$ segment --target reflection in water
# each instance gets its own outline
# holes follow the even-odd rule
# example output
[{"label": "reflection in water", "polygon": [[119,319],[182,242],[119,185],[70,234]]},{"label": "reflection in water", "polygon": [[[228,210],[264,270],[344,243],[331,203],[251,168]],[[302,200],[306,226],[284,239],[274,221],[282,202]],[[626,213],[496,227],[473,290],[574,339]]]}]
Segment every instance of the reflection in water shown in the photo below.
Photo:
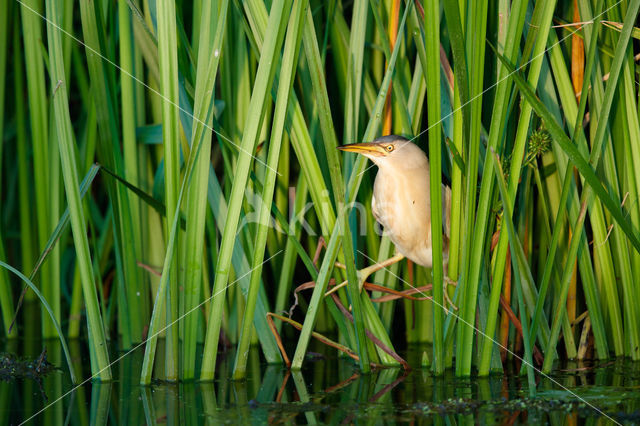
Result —
[{"label": "reflection in water", "polygon": [[[601,363],[602,367],[567,362],[554,378],[583,398],[586,404],[548,379],[539,378],[537,398],[527,398],[526,377],[511,374],[479,379],[457,379],[449,370],[444,377],[434,378],[429,370],[419,369],[407,372],[401,369],[380,370],[367,375],[360,375],[352,360],[340,358],[322,347],[312,349],[325,355],[308,361],[303,371],[289,371],[280,366],[260,364],[259,350],[252,350],[247,380],[241,382],[225,379],[210,383],[195,382],[176,384],[157,382],[146,388],[138,385],[143,352],[126,357],[114,369],[118,378],[112,383],[94,383],[81,387],[34,417],[32,424],[104,425],[109,424],[132,425],[150,424],[191,425],[231,423],[236,424],[342,424],[361,423],[492,424],[552,423],[556,424],[607,423],[604,413],[622,423],[635,424],[640,423],[640,364],[622,360]],[[71,388],[68,376],[62,368],[42,380],[48,402],[34,383],[28,380],[0,384],[0,424],[16,424],[27,419]],[[78,342],[69,342],[78,376],[86,377],[89,370],[88,361]],[[230,377],[235,354],[228,353],[220,357],[219,377]],[[58,342],[47,340],[46,345],[51,360],[61,367],[64,363]],[[43,342],[19,342],[36,354],[43,348]],[[416,361],[425,347],[408,350],[406,359]],[[163,363],[160,358],[156,364],[161,367]],[[589,404],[596,406],[601,412],[594,410]]]}]

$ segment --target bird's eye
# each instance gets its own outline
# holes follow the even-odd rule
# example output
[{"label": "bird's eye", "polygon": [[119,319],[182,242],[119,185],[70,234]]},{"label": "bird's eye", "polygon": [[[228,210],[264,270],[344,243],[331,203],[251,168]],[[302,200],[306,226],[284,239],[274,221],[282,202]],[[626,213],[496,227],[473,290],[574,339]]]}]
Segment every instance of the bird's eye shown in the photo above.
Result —
[{"label": "bird's eye", "polygon": [[394,146],[392,145],[387,145],[385,149],[386,149],[387,152],[392,152],[394,150]]}]

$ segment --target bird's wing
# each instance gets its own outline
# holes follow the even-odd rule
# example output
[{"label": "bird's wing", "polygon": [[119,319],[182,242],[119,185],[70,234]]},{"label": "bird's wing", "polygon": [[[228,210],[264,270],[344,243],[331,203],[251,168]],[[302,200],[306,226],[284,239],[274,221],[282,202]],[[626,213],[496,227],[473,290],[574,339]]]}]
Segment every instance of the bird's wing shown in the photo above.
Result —
[{"label": "bird's wing", "polygon": [[450,231],[451,209],[451,188],[444,184],[442,184],[442,190],[443,222],[444,232],[447,237],[450,237]]}]

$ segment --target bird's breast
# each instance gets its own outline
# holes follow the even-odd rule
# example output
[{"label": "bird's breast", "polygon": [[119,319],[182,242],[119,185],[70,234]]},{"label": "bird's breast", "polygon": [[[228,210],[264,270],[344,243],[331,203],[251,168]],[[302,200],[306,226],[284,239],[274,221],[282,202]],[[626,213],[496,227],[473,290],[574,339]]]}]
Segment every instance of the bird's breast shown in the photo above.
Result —
[{"label": "bird's breast", "polygon": [[429,267],[431,266],[431,239],[429,201],[428,170],[417,169],[409,173],[397,174],[389,174],[382,170],[379,171],[374,184],[374,196],[372,200],[372,212],[377,221],[385,228],[385,232],[396,246],[399,252],[418,264]]}]

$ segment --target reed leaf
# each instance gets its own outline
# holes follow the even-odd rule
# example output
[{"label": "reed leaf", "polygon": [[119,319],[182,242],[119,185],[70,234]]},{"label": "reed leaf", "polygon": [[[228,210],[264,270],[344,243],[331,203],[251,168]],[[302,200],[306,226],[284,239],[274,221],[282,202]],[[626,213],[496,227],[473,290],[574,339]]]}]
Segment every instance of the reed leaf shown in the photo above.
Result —
[{"label": "reed leaf", "polygon": [[[310,307],[307,312],[293,358],[291,368],[295,370],[300,370],[316,321],[321,299],[324,297],[330,277],[330,273],[337,256],[340,228],[336,227],[331,235],[327,247],[326,253],[320,268],[310,303]],[[380,127],[382,111],[386,97],[386,90],[391,80],[400,48],[400,42],[398,42],[392,54],[372,113],[363,137],[366,140],[372,140]],[[366,163],[364,158],[360,157],[356,161],[347,185],[347,193],[349,198],[345,200],[349,205],[354,201],[361,182]],[[406,8],[397,33],[403,34],[406,18],[411,8],[410,6]]]},{"label": "reed leaf", "polygon": [[[179,100],[177,43],[177,36],[175,6],[172,2],[161,2],[157,3],[157,15],[158,53],[160,73],[160,92],[162,96],[162,110],[164,161],[164,177],[167,214],[167,235],[170,234],[170,227],[179,211],[178,199],[179,189],[180,163]],[[169,270],[168,285],[168,291],[166,295],[166,324],[173,324],[178,318],[178,280],[181,275],[178,269],[178,260],[180,256],[179,241],[177,247],[172,248],[177,253],[169,259],[172,264]],[[178,380],[179,373],[178,348],[178,327],[167,327],[166,334],[165,373],[168,380],[173,381]],[[178,231],[178,242],[180,236]]]},{"label": "reed leaf", "polygon": [[[222,308],[229,275],[229,270],[235,237],[239,220],[240,210],[249,173],[249,169],[255,148],[260,127],[260,120],[249,120],[244,130],[236,167],[236,172],[229,201],[229,205],[214,281],[214,298],[207,329],[200,380],[212,380],[215,370],[219,333],[222,317]],[[290,3],[286,0],[278,0],[272,5],[267,30],[248,113],[248,117],[260,117],[265,108],[268,94],[272,84],[277,62],[273,60],[274,52],[279,51],[282,44]]]},{"label": "reed leaf", "polygon": [[60,340],[62,346],[69,371],[72,384],[76,384],[78,381],[73,368],[72,360],[64,335],[60,326],[55,317],[53,310],[35,284],[22,273],[10,265],[0,260],[0,266],[11,272],[20,278],[34,293],[46,311],[57,332],[57,336]]},{"label": "reed leaf", "polygon": [[[487,150],[485,157],[485,168],[483,169],[477,210],[468,267],[464,283],[464,291],[461,306],[460,316],[468,324],[474,324],[480,274],[485,247],[484,241],[489,225],[490,204],[493,194],[493,155]],[[508,108],[509,95],[511,87],[510,70],[503,66],[499,66],[498,71],[496,91],[489,136],[488,147],[500,152],[498,148],[504,135],[502,131]],[[511,6],[504,44],[504,54],[509,58],[517,58],[517,49],[523,28],[526,8],[526,2],[515,1]],[[459,326],[456,357],[456,375],[466,376],[470,375],[474,328],[467,326]],[[468,178],[472,181],[476,174],[468,173]]]},{"label": "reed leaf", "polygon": [[251,281],[247,299],[247,305],[244,313],[242,331],[237,349],[233,377],[238,380],[246,376],[246,366],[251,332],[261,275],[264,253],[266,247],[267,233],[272,201],[275,189],[278,163],[282,143],[286,113],[296,65],[298,61],[298,54],[301,42],[302,28],[305,16],[304,12],[308,6],[307,1],[297,0],[293,5],[293,9],[289,21],[282,60],[272,128],[270,139],[268,156],[260,205],[258,213],[258,228],[256,232],[254,256],[251,268]]},{"label": "reed leaf", "polygon": [[425,69],[425,79],[427,83],[428,133],[429,138],[430,178],[431,237],[433,260],[433,295],[435,307],[433,311],[434,343],[433,368],[435,375],[443,375],[445,366],[444,340],[443,333],[444,326],[443,265],[443,252],[442,229],[443,229],[441,184],[442,180],[441,163],[441,147],[440,78],[439,54],[440,40],[440,25],[439,2],[434,0],[425,4],[425,28],[431,29],[425,32],[425,42],[427,61],[427,65]]},{"label": "reed leaf", "polygon": [[[533,87],[537,86],[539,76],[542,64],[543,54],[547,44],[546,42],[551,25],[556,1],[543,1],[537,3],[532,20],[532,25],[527,38],[527,44],[535,40],[535,46],[532,51],[532,59],[528,79],[529,84]],[[532,109],[530,105],[525,102],[522,107],[519,117],[516,137],[511,154],[508,192],[510,199],[515,199],[525,153],[527,137],[529,132]],[[496,253],[497,260],[494,275],[494,284],[491,289],[489,310],[487,314],[488,318],[497,318],[497,312],[502,285],[502,279],[505,267],[508,233],[501,232]],[[485,375],[489,374],[491,355],[494,342],[490,339],[484,339],[481,359],[479,363],[479,375]],[[488,336],[494,336],[496,321],[489,321],[485,331]],[[544,336],[541,336],[541,341],[544,341]]]},{"label": "reed leaf", "polygon": [[[54,88],[53,103],[57,136],[67,199],[69,206],[70,218],[78,266],[79,264],[87,315],[89,334],[89,345],[92,356],[92,375],[96,376],[103,381],[111,381],[111,374],[105,333],[97,298],[95,280],[92,269],[88,238],[86,231],[86,222],[81,201],[77,172],[76,158],[73,147],[74,139],[68,103],[67,85],[64,68],[61,35],[57,29],[60,12],[61,4],[55,0],[47,0],[47,15],[51,24],[47,28],[51,81]],[[61,337],[63,332],[57,326],[58,332]]]},{"label": "reed leaf", "polygon": [[[184,288],[185,304],[183,309],[187,312],[192,310],[199,304],[202,272],[202,257],[204,242],[204,231],[210,162],[212,117],[206,117],[206,107],[215,101],[213,95],[221,48],[226,26],[228,1],[226,1],[215,8],[210,4],[202,5],[202,19],[216,23],[215,30],[207,25],[202,25],[199,40],[198,63],[196,82],[196,95],[194,108],[193,139],[190,146],[194,147],[196,141],[202,138],[203,144],[200,155],[195,167],[193,181],[188,190],[186,214],[188,220],[186,229],[185,262],[186,266]],[[183,343],[184,349],[184,358],[182,362],[182,378],[188,380],[195,377],[195,363],[199,312],[194,312],[186,316],[184,323],[185,334]]]},{"label": "reed leaf", "polygon": [[[40,248],[45,245],[47,236],[50,232],[48,211],[50,207],[49,193],[50,189],[50,176],[48,159],[51,158],[49,144],[48,105],[49,101],[46,89],[44,63],[39,41],[43,39],[40,19],[44,16],[42,12],[42,2],[35,0],[27,2],[21,2],[22,29],[23,29],[26,78],[29,103],[31,136],[33,153],[33,166],[37,229],[37,240]],[[45,265],[42,274],[44,281],[42,288],[45,298],[50,302],[57,321],[60,321],[60,308],[59,295],[59,278],[56,278],[56,263],[60,261],[57,252],[53,259]],[[43,337],[55,337],[55,331],[47,316],[43,315],[42,320],[43,327],[42,332]]]},{"label": "reed leaf", "polygon": [[[593,191],[608,208],[610,212],[636,249],[640,250],[638,238],[625,218],[618,204],[614,202],[609,194],[595,175],[593,169],[571,143],[566,135],[519,75],[515,74],[515,81],[522,93],[532,104],[540,116],[544,117],[550,132],[554,138],[563,148],[589,184],[583,193],[581,199],[581,213],[574,228],[574,233],[569,252],[568,260],[574,259],[577,254],[579,237],[584,223],[586,205],[589,204]],[[607,126],[604,118],[608,117],[616,86],[617,79],[621,69],[624,55],[630,35],[630,28],[640,5],[640,1],[633,1],[629,7],[625,21],[625,26],[617,45],[603,104],[600,113],[600,118],[590,158],[590,163],[597,164],[601,151]],[[570,276],[567,272],[570,269],[566,267],[562,282],[562,289],[556,307],[550,340],[550,345],[555,345],[559,334],[560,322],[564,313],[562,309],[562,303],[566,298]],[[553,359],[552,353],[547,353],[543,367],[543,371],[550,371]],[[499,57],[508,68],[512,68],[506,59]]]},{"label": "reed leaf", "polygon": [[534,373],[534,368],[532,352],[531,338],[529,334],[529,328],[524,301],[522,282],[527,278],[524,276],[531,277],[531,274],[524,251],[516,233],[512,218],[512,206],[513,202],[510,200],[504,175],[500,164],[500,160],[493,150],[493,154],[497,156],[494,164],[497,181],[505,212],[504,217],[507,227],[512,256],[511,257],[514,269],[519,311],[521,316],[522,331],[525,350],[525,359],[529,389],[529,393],[531,397],[535,397],[536,383]]},{"label": "reed leaf", "polygon": [[[93,1],[80,0],[80,11],[85,51],[91,84],[92,99],[96,109],[96,116],[100,132],[97,145],[97,152],[100,162],[120,176],[124,176],[124,162],[119,139],[119,126],[116,109],[115,90],[104,63],[105,41],[102,12]],[[140,286],[142,282],[136,262],[134,235],[128,196],[123,189],[116,186],[113,182],[108,182],[107,187],[110,201],[114,209],[114,218],[113,222],[116,247],[121,261],[117,263],[119,274],[125,281],[119,283],[121,291],[126,292],[126,306],[123,306],[122,315],[128,318],[143,318],[139,310],[142,305],[139,301],[142,297]],[[120,329],[126,348],[133,342],[142,340],[142,324],[138,321],[126,320],[120,323],[124,328]]]},{"label": "reed leaf", "polygon": [[[165,324],[162,317],[165,313],[165,307],[164,303],[167,299],[168,289],[172,260],[175,255],[175,249],[177,242],[179,214],[175,214],[173,219],[167,241],[167,249],[165,254],[160,282],[158,284],[157,292],[149,326],[149,336],[146,343],[140,382],[141,385],[150,385],[154,363],[158,337],[162,331],[167,328],[174,327],[182,318],[177,318],[173,322]],[[176,210],[179,210],[186,188],[190,184],[201,149],[203,143],[201,137],[191,148],[178,195]],[[208,121],[213,113],[213,101],[208,106],[205,123]]]}]

